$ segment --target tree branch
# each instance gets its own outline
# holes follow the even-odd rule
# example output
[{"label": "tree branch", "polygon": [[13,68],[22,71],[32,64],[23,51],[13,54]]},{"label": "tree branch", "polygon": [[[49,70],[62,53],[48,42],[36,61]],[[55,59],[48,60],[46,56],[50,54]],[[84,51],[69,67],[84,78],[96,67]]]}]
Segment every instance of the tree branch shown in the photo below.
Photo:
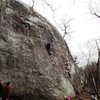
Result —
[{"label": "tree branch", "polygon": [[54,10],[52,6],[45,0],[43,0],[47,6],[49,6],[51,10],[53,13],[54,16]]}]

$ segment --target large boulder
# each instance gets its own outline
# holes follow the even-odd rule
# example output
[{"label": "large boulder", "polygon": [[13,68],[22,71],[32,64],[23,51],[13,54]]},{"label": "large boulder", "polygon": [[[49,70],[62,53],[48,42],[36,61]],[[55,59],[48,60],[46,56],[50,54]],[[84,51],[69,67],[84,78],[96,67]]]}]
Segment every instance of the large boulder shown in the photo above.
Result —
[{"label": "large boulder", "polygon": [[12,84],[12,97],[16,97],[13,99],[24,100],[64,100],[64,95],[73,97],[75,96],[75,92],[73,87],[71,83],[72,80],[73,82],[73,76],[75,73],[75,67],[74,62],[69,50],[68,46],[54,26],[49,23],[46,19],[39,14],[33,10],[30,9],[27,5],[23,4],[17,0],[0,0],[0,6],[1,4],[0,11],[0,78],[4,79],[4,81],[10,81]]}]

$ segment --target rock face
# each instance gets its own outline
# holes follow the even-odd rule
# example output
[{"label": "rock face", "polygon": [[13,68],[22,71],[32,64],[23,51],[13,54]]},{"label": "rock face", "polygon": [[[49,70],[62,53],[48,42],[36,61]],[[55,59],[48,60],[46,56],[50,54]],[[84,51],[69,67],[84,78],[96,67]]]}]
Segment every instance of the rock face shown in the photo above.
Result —
[{"label": "rock face", "polygon": [[73,87],[71,83],[72,80],[73,82],[73,76],[75,73],[75,66],[71,55],[67,45],[57,30],[44,18],[42,16],[25,5],[21,3],[17,0],[0,0],[0,52],[0,78],[4,79],[4,81],[11,81],[12,85],[12,97],[15,97],[16,100],[64,100],[64,95],[73,97],[75,96],[75,92]]}]

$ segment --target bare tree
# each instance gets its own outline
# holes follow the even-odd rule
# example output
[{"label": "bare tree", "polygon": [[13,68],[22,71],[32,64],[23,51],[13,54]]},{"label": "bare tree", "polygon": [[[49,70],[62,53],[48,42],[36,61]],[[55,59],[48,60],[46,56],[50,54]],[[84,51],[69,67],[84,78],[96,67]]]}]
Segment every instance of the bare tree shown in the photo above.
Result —
[{"label": "bare tree", "polygon": [[97,90],[97,99],[99,95],[99,73],[100,67],[99,69],[100,65],[100,49],[98,45],[97,40],[96,43],[98,51],[98,55],[97,68],[97,80],[96,84]]},{"label": "bare tree", "polygon": [[90,12],[91,14],[98,18],[100,18],[100,0],[90,0],[90,6],[89,4]]},{"label": "bare tree", "polygon": [[[90,0],[90,13],[95,16],[95,17],[100,18],[100,0]],[[95,40],[98,52],[98,56],[97,67],[96,65],[97,69],[96,71],[97,75],[97,78],[96,81],[97,79],[96,83],[97,93],[96,92],[97,96],[98,99],[99,91],[99,73],[100,67],[99,69],[100,65],[100,48],[99,48],[97,40],[96,41]]]},{"label": "bare tree", "polygon": [[29,8],[33,11],[34,11],[34,5],[36,0],[32,0],[32,7]]},{"label": "bare tree", "polygon": [[73,32],[69,30],[71,30],[70,26],[70,22],[74,19],[70,18],[69,18],[66,16],[62,18],[60,27],[59,27],[61,31],[62,31],[64,35],[63,36],[64,39],[66,35],[70,35],[69,36],[71,35],[69,34]]},{"label": "bare tree", "polygon": [[[69,34],[73,32],[71,31],[70,30],[70,21],[74,20],[72,18],[68,18],[67,16],[64,17],[62,17],[61,24],[58,26],[60,30],[64,33],[63,37],[64,39],[66,35],[67,35],[71,36]],[[53,14],[53,17],[52,17],[56,25],[58,25],[58,23],[56,21],[54,15],[55,17],[55,12],[56,8],[55,10],[54,7],[49,3],[45,0],[41,0],[42,2],[43,3],[50,8]],[[39,0],[32,0],[33,5],[32,6],[30,9],[34,12],[34,6],[36,1],[37,1]],[[39,2],[40,2],[41,1],[39,1]]]},{"label": "bare tree", "polygon": [[[79,49],[80,49],[81,53],[85,60],[86,60],[86,65],[88,65],[91,61],[93,59],[94,56],[94,53],[96,49],[95,49],[95,46],[93,47],[93,44],[94,42],[91,42],[91,40],[88,40],[88,42],[84,46],[79,45]],[[85,49],[83,50],[84,47]],[[94,45],[95,45],[95,44]],[[83,59],[83,58],[82,59]]]},{"label": "bare tree", "polygon": [[67,34],[69,35],[68,29],[69,27],[69,26],[68,22],[70,21],[65,22],[67,21],[63,22],[62,23],[62,27],[63,25],[62,30],[64,33],[63,37],[64,39]]},{"label": "bare tree", "polygon": [[[94,49],[93,51],[89,50],[89,53],[87,58],[87,54],[83,53],[85,52],[83,50],[82,52],[84,55],[87,61],[87,64],[85,70],[86,78],[89,79],[90,82],[93,82],[90,84],[94,84],[92,85],[94,86],[90,87],[95,90],[95,93],[98,99],[99,91],[99,73],[100,67],[99,69],[100,65],[100,50],[98,44],[96,39],[95,41],[98,52],[98,58],[97,62],[93,63],[95,62],[91,63],[90,60],[93,55]],[[92,80],[93,81],[90,80],[91,78]],[[91,48],[92,48],[92,47],[91,46]],[[93,88],[93,87],[94,87],[95,88]]]},{"label": "bare tree", "polygon": [[[49,7],[50,7],[51,10],[54,16],[54,11],[55,9],[51,6],[53,5],[49,4],[46,0],[40,0]],[[39,1],[37,0],[32,0],[32,5],[31,10],[34,10],[34,6],[36,1]]]},{"label": "bare tree", "polygon": [[[88,80],[88,76],[92,77],[89,79],[93,79],[91,81],[93,85],[92,89],[96,91],[94,92],[97,93],[97,91],[96,82],[94,81],[95,79],[93,75],[92,70],[89,66],[91,65],[91,59],[93,58],[95,49],[93,46],[93,42],[92,44],[91,41],[88,40],[88,41],[85,46],[86,48],[84,51],[80,45],[80,47],[81,53],[82,51],[83,56],[86,60],[86,68],[84,69],[88,69],[84,72],[86,76],[86,78],[85,76],[86,80]],[[87,75],[87,73],[88,73],[88,74]]]},{"label": "bare tree", "polygon": [[43,0],[46,5],[50,7],[50,8],[53,13],[54,16],[54,8],[45,0]]}]

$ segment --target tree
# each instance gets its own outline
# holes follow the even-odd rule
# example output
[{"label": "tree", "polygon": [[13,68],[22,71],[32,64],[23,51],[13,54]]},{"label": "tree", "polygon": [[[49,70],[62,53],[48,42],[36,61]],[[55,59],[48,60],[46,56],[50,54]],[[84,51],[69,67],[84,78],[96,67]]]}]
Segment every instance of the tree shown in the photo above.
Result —
[{"label": "tree", "polygon": [[[95,17],[100,19],[100,0],[90,0],[90,13],[95,16]],[[96,72],[97,76],[95,77],[97,77],[96,82],[97,93],[97,97],[98,99],[99,91],[99,73],[100,67],[99,69],[100,65],[100,49],[98,45],[97,40],[96,41],[95,40],[98,51],[98,59],[96,67],[97,68]]]},{"label": "tree", "polygon": [[95,41],[93,40],[89,40],[83,45],[79,45],[79,48],[81,52],[82,59],[86,60],[84,61],[85,65],[87,65],[96,58],[94,57],[95,55],[96,50]]},{"label": "tree", "polygon": [[[44,5],[42,6],[46,5],[44,6],[48,6],[51,10],[53,15],[52,17],[55,23],[58,27],[60,31],[61,30],[63,33],[63,37],[64,39],[66,35],[69,35],[70,37],[69,33],[73,32],[71,31],[70,30],[70,21],[74,20],[71,18],[66,17],[68,16],[62,17],[62,19],[60,25],[58,26],[58,24],[55,19],[55,11],[56,9],[46,0],[41,0]],[[38,0],[32,0],[33,5],[29,8],[34,12],[34,6],[35,4]],[[41,1],[39,1],[39,2],[40,2]]]},{"label": "tree", "polygon": [[[86,81],[88,81],[90,85],[89,86],[91,86],[92,90],[95,90],[95,93],[97,93],[96,81],[94,81],[95,79],[95,77],[94,77],[92,68],[89,66],[92,66],[91,63],[94,56],[94,53],[96,49],[95,48],[94,46],[93,48],[93,42],[92,44],[90,40],[87,40],[89,41],[85,44],[85,48],[87,49],[83,50],[81,46],[80,47],[81,53],[82,51],[83,56],[86,60],[86,64],[84,68],[86,69],[84,70]],[[83,58],[82,57],[82,59],[83,59]],[[90,84],[90,83],[91,83],[92,84]],[[85,83],[85,85],[86,85],[86,84]]]},{"label": "tree", "polygon": [[[50,4],[45,0],[41,0],[43,3],[49,7],[50,7],[51,10],[54,16],[54,8],[50,5],[52,4]],[[30,8],[33,12],[34,10],[34,6],[36,1],[39,1],[37,0],[31,0],[32,2],[32,6]]]},{"label": "tree", "polygon": [[96,83],[96,69],[97,71],[96,66],[97,63],[96,62],[92,62],[88,64],[88,67],[87,64],[84,70],[85,76],[86,76],[87,84],[86,82],[86,87],[91,89],[92,90],[88,92],[92,93],[93,91],[93,94],[95,89],[95,94],[97,92]]},{"label": "tree", "polygon": [[74,18],[68,18],[68,16],[64,16],[63,18],[62,16],[61,22],[59,26],[59,28],[63,33],[63,37],[64,39],[67,34],[69,37],[71,37],[70,34],[70,33],[74,32],[71,30],[70,23],[73,19]]},{"label": "tree", "polygon": [[98,51],[98,55],[97,68],[97,72],[96,70],[97,74],[97,79],[96,83],[97,91],[97,98],[99,95],[99,73],[100,67],[99,69],[100,65],[100,51],[97,41],[96,42],[96,43]]},{"label": "tree", "polygon": [[[97,62],[96,62],[88,63],[85,68],[85,73],[86,77],[88,80],[88,86],[93,89],[95,90],[95,93],[97,97],[98,99],[99,97],[98,98],[99,94],[99,83],[100,85],[99,78],[100,80],[99,76],[99,72],[100,68],[99,69],[100,65],[100,50],[98,45],[97,40],[95,41],[98,52],[98,58]],[[87,61],[89,62],[89,60]],[[92,80],[91,81],[91,79],[92,79]]]},{"label": "tree", "polygon": [[95,16],[95,17],[100,18],[100,0],[90,0],[90,7],[89,5],[90,9],[90,13]]}]

